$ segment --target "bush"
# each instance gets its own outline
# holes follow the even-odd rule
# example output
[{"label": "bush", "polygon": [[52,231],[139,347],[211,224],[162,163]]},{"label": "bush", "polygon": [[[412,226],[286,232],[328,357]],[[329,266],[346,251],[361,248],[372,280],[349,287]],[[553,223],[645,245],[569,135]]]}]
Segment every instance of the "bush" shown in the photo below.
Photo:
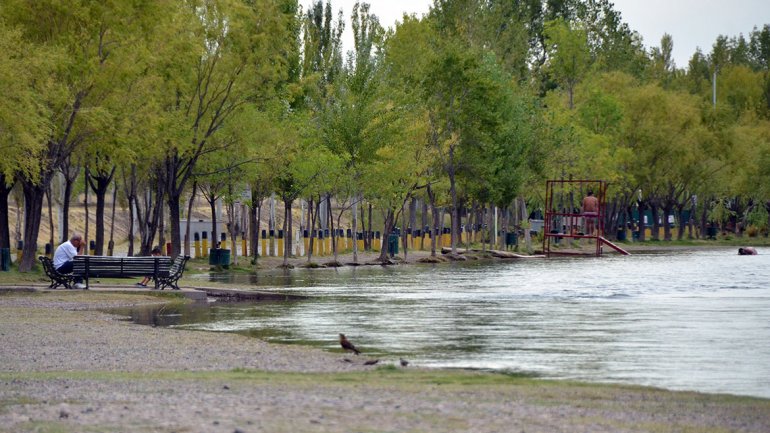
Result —
[{"label": "bush", "polygon": [[754,225],[749,225],[746,230],[746,233],[748,236],[753,238],[758,236],[760,232],[760,228]]}]

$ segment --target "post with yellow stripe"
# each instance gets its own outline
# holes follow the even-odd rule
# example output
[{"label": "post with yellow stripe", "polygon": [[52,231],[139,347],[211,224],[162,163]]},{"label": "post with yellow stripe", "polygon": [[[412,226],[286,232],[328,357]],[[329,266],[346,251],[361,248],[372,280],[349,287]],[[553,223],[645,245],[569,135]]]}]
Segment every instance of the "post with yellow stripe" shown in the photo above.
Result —
[{"label": "post with yellow stripe", "polygon": [[202,233],[202,257],[208,257],[209,251],[208,238],[207,240],[208,234],[205,230]]},{"label": "post with yellow stripe", "polygon": [[195,232],[194,235],[194,253],[196,258],[200,258],[201,256],[201,248],[200,237],[199,233]]}]

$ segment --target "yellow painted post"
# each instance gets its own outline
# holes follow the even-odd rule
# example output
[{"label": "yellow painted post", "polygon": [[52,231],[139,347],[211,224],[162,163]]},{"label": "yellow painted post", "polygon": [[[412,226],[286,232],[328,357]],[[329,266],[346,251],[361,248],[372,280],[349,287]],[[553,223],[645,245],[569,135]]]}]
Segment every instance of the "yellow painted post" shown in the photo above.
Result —
[{"label": "yellow painted post", "polygon": [[227,245],[228,245],[226,234],[227,233],[221,233],[220,236],[221,241],[220,242],[220,247],[218,248],[224,249],[228,249]]},{"label": "yellow painted post", "polygon": [[373,249],[377,251],[380,251],[382,247],[382,241],[381,237],[380,232],[376,232],[374,233],[373,242]]},{"label": "yellow painted post", "polygon": [[194,235],[194,250],[195,258],[200,258],[201,256],[201,250],[200,237],[199,233],[195,232]]},{"label": "yellow painted post", "polygon": [[284,250],[284,235],[283,230],[278,230],[278,236],[277,245],[278,245],[276,253],[277,256],[283,256]]},{"label": "yellow painted post", "polygon": [[248,256],[248,243],[244,233],[243,235],[242,233],[242,246],[241,255],[245,257]]},{"label": "yellow painted post", "polygon": [[307,256],[308,252],[309,244],[309,234],[307,229],[306,229],[304,230],[303,231],[304,251],[305,256]]},{"label": "yellow painted post", "polygon": [[90,240],[89,243],[89,254],[93,256],[94,254],[95,256],[95,242],[94,240]]},{"label": "yellow painted post", "polygon": [[323,256],[324,252],[323,241],[323,232],[322,230],[318,230],[315,242],[316,248],[317,248],[316,253],[317,256]]},{"label": "yellow painted post", "polygon": [[23,240],[19,240],[17,243],[17,255],[16,260],[19,264],[22,258],[23,244]]},{"label": "yellow painted post", "polygon": [[205,230],[203,233],[202,231],[202,254],[203,258],[208,257],[209,251],[208,239],[207,238],[208,234]]},{"label": "yellow painted post", "polygon": [[328,228],[324,233],[325,239],[325,243],[324,247],[326,255],[330,255],[334,252],[332,252],[331,243],[331,235],[328,231]]},{"label": "yellow painted post", "polygon": [[263,229],[261,232],[261,250],[260,255],[261,257],[265,257],[267,252],[267,236],[266,238],[267,232]]},{"label": "yellow painted post", "polygon": [[411,228],[407,228],[406,238],[406,242],[410,249],[414,249],[414,243],[412,234],[412,230]]},{"label": "yellow painted post", "polygon": [[268,247],[268,255],[273,256],[277,255],[276,254],[275,249],[275,231],[273,230],[269,230]]}]

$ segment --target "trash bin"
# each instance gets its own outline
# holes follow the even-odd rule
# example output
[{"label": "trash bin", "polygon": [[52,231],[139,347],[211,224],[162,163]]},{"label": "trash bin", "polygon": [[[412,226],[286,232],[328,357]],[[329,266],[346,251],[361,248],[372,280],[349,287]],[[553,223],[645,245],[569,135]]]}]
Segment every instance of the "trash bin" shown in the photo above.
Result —
[{"label": "trash bin", "polygon": [[616,237],[618,241],[626,241],[627,237],[626,231],[622,229],[617,231],[617,235]]},{"label": "trash bin", "polygon": [[707,226],[707,235],[708,239],[713,240],[715,240],[718,232],[718,227],[709,226],[708,228]]},{"label": "trash bin", "polygon": [[231,250],[229,249],[219,249],[219,263],[223,268],[228,269],[230,264],[230,260]]},{"label": "trash bin", "polygon": [[516,246],[517,242],[517,233],[513,232],[510,232],[506,233],[506,247]]},{"label": "trash bin", "polygon": [[220,264],[220,256],[219,254],[220,250],[215,248],[213,248],[209,250],[209,265],[214,266],[219,266]]},{"label": "trash bin", "polygon": [[632,234],[632,240],[635,241],[639,241],[640,237],[640,231],[633,231]]},{"label": "trash bin", "polygon": [[398,254],[398,244],[399,238],[397,234],[395,234],[391,233],[388,238],[388,254],[392,257]]},{"label": "trash bin", "polygon": [[11,259],[10,248],[0,248],[0,269],[4,272],[10,271]]}]

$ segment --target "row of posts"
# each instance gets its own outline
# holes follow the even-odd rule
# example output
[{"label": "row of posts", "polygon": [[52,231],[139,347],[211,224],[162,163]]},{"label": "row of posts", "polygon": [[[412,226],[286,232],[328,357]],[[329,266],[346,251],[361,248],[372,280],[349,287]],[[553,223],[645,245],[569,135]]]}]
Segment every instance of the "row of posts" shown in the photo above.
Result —
[{"label": "row of posts", "polygon": [[[431,230],[427,227],[423,229],[406,228],[406,244],[413,250],[428,250],[431,246],[431,239],[432,235],[437,235],[437,247],[451,247],[451,232],[449,228]],[[310,239],[311,235],[315,238],[313,242],[313,255],[318,256],[333,255],[331,236],[328,228],[324,230],[303,231],[303,249],[300,251],[297,245],[296,255],[305,255],[310,247]],[[284,230],[262,230],[260,241],[260,256],[282,256],[284,249]],[[208,257],[209,249],[208,232],[194,234],[194,258]],[[342,253],[352,251],[354,240],[351,229],[337,229],[338,252]],[[357,232],[355,238],[359,252],[364,250],[364,234],[372,240],[372,249],[379,252],[383,241],[379,232]],[[396,228],[388,241],[388,247],[391,254],[398,254],[399,248],[404,248],[404,241],[400,229]],[[462,227],[460,242],[464,243],[474,238],[474,233],[481,232],[481,227]],[[10,265],[10,251],[0,251],[0,263],[4,272]],[[211,244],[211,248],[228,249],[228,241],[225,233],[221,233],[221,238],[218,245]],[[248,240],[242,235],[240,255],[248,255]],[[16,260],[20,262],[23,248],[23,240],[17,241]],[[52,258],[53,250],[52,245],[48,242],[45,246],[45,255]],[[91,240],[89,244],[89,253],[94,256],[95,248],[95,241]],[[113,243],[109,242],[108,255],[113,255]],[[166,247],[168,255],[170,253],[170,242]]]}]

